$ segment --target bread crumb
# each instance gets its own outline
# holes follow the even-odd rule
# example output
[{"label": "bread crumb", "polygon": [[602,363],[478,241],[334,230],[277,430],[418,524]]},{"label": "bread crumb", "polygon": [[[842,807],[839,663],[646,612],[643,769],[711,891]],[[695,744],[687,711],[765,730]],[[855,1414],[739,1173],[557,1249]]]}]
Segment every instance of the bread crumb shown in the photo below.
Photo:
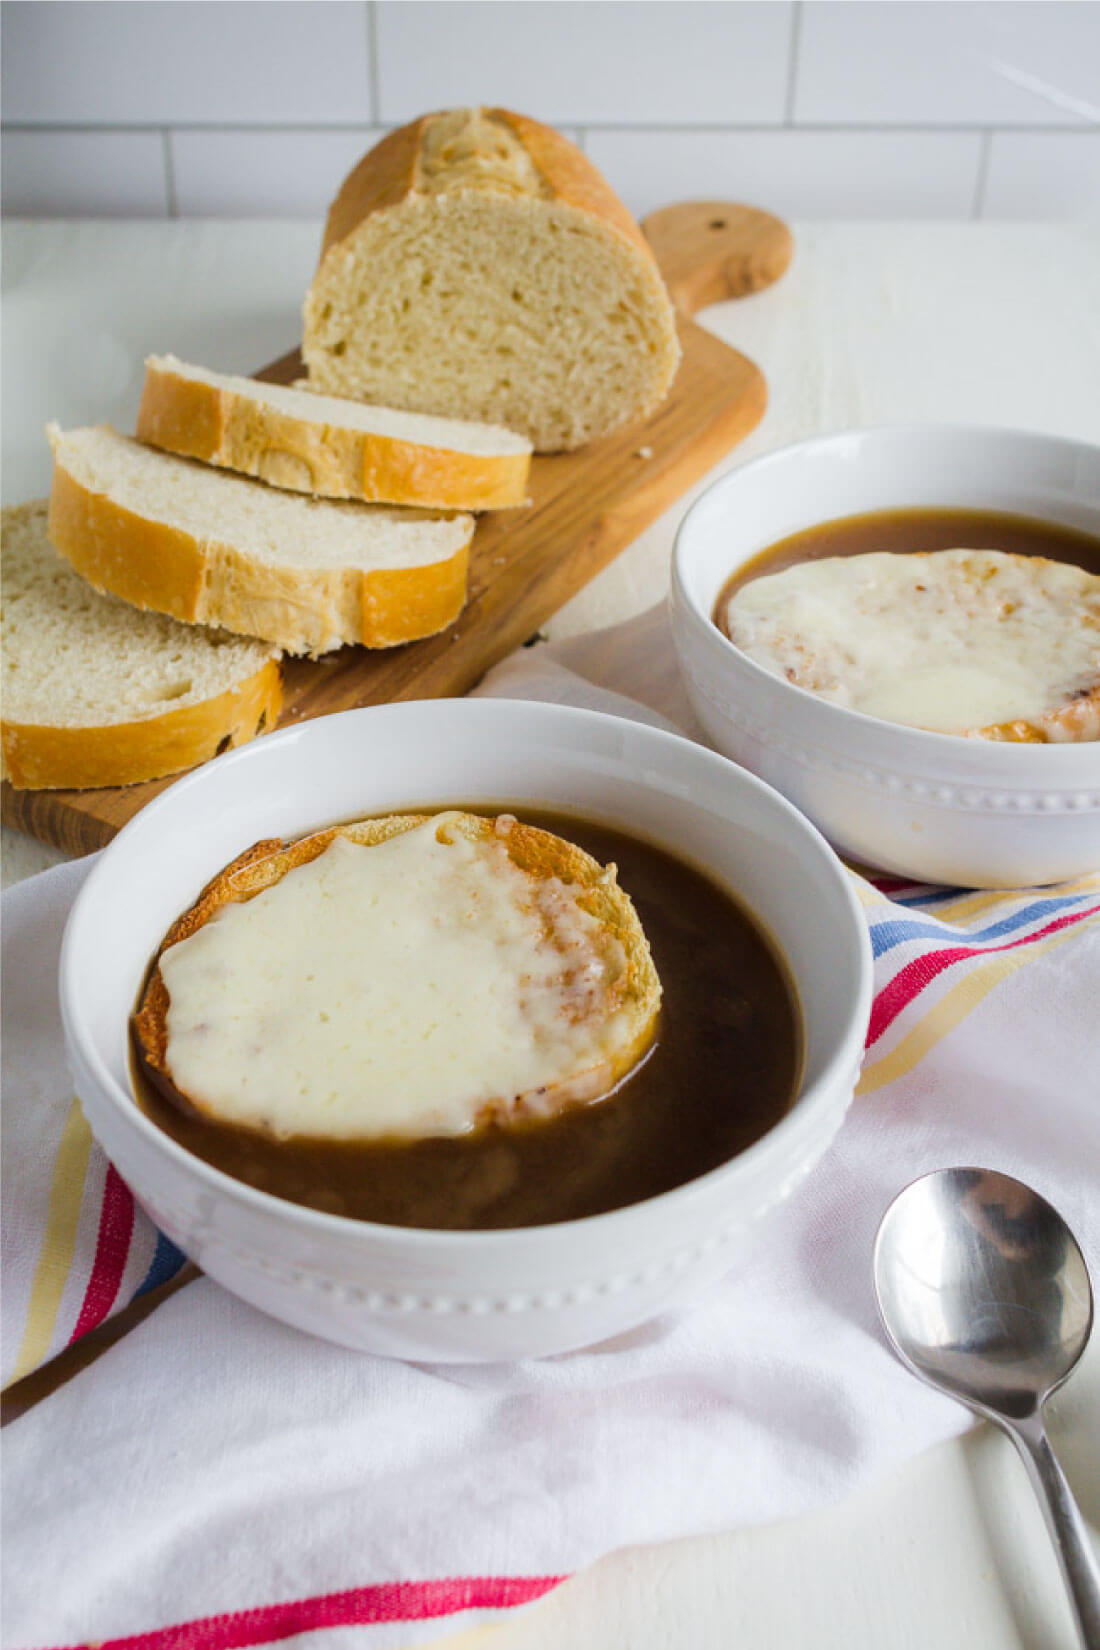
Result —
[{"label": "bread crumb", "polygon": [[653,457],[653,446],[645,445],[637,449],[634,456],[647,461]]}]

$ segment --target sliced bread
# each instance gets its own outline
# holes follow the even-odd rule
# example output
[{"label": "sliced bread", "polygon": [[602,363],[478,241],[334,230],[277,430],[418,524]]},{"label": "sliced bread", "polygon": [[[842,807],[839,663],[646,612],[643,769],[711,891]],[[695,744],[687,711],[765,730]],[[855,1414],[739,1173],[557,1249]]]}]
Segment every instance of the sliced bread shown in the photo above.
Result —
[{"label": "sliced bread", "polygon": [[451,810],[437,815],[393,815],[323,830],[296,842],[261,841],[221,872],[166,935],[134,1026],[145,1069],[173,1086],[172,1098],[194,1113],[282,1138],[355,1139],[459,1134],[489,1124],[521,1123],[606,1096],[646,1052],[654,1036],[662,990],[641,923],[616,874],[569,841],[505,815],[493,819]]},{"label": "sliced bread", "polygon": [[258,478],[280,488],[332,498],[446,509],[487,510],[523,504],[531,455],[531,442],[498,425],[429,417],[212,372],[166,357],[149,357],[136,433],[139,439],[169,451]]},{"label": "sliced bread", "polygon": [[312,499],[285,492],[141,445],[102,425],[65,432],[48,427],[55,467],[48,519],[51,541],[87,581],[140,607],[266,639],[290,653],[318,655],[350,642],[378,648],[403,643],[441,630],[455,619],[465,603],[468,547],[475,526],[471,516],[435,517],[415,511]]},{"label": "sliced bread", "polygon": [[115,597],[97,593],[54,551],[46,536],[47,502],[42,500],[3,511],[2,518],[2,716],[0,738],[5,776],[18,788],[79,788],[126,784],[181,771],[276,724],[281,702],[281,681],[277,655],[270,645],[180,624],[160,614],[142,612]]},{"label": "sliced bread", "polygon": [[627,210],[583,152],[547,126],[505,110],[474,108],[430,114],[386,136],[348,176],[329,212],[320,262],[304,308],[303,354],[314,389],[419,412],[499,422],[530,437],[537,450],[572,449],[651,412],[668,392],[680,355],[673,309],[649,246]]}]

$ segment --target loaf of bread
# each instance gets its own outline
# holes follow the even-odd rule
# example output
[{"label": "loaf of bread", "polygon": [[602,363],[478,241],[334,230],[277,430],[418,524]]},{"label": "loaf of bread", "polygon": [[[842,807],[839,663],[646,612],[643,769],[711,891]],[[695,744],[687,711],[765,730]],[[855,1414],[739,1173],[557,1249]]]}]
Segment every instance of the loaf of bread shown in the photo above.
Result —
[{"label": "loaf of bread", "polygon": [[531,453],[531,442],[498,425],[429,417],[207,371],[169,357],[148,358],[136,437],[162,449],[257,478],[284,489],[332,498],[446,509],[491,510],[524,503]]},{"label": "loaf of bread", "polygon": [[51,541],[87,581],[142,608],[268,640],[289,653],[318,655],[348,643],[384,648],[435,633],[454,621],[465,603],[468,547],[475,526],[471,516],[435,517],[415,511],[306,498],[149,448],[101,426],[65,432],[49,427],[55,469],[48,517]]},{"label": "loaf of bread", "polygon": [[629,213],[587,158],[558,132],[503,109],[460,109],[426,116],[384,138],[348,176],[329,213],[319,266],[304,306],[303,354],[314,389],[419,412],[497,422],[528,436],[538,450],[572,449],[653,411],[669,390],[680,355],[673,310],[650,248]]},{"label": "loaf of bread", "polygon": [[662,990],[641,924],[615,873],[563,838],[513,819],[450,811],[434,815],[392,815],[319,831],[291,844],[261,841],[221,872],[166,935],[134,1025],[143,1066],[189,1111],[279,1138],[355,1139],[463,1134],[488,1123],[509,1125],[603,1097],[639,1061],[654,1036]]},{"label": "loaf of bread", "polygon": [[276,724],[281,702],[281,674],[273,647],[212,630],[187,627],[159,614],[142,612],[113,596],[97,594],[54,550],[46,537],[47,502],[43,499],[2,512],[2,676],[3,708],[0,735],[4,774],[16,787],[79,788],[126,784],[179,772]]}]

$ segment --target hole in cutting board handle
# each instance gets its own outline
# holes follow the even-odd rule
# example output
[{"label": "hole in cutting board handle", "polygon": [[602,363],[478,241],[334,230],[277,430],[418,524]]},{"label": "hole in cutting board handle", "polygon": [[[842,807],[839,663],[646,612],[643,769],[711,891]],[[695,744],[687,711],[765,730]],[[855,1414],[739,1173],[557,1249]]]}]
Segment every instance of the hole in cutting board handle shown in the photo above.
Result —
[{"label": "hole in cutting board handle", "polygon": [[790,231],[780,219],[761,209],[719,199],[677,203],[648,214],[641,223],[676,308],[689,317],[708,304],[759,292],[776,281],[789,265],[793,245]]}]

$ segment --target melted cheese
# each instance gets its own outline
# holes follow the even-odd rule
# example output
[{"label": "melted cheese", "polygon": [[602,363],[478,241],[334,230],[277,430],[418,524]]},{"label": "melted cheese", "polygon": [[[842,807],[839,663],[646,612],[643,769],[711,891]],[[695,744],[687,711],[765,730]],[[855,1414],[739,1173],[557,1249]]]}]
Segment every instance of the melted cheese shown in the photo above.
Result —
[{"label": "melted cheese", "polygon": [[1038,724],[1100,685],[1100,579],[1065,563],[992,551],[956,549],[924,554],[874,553],[809,561],[753,580],[734,592],[724,616],[728,636],[764,668],[834,703],[883,719],[936,731],[963,734],[1019,721]]},{"label": "melted cheese", "polygon": [[513,863],[500,836],[477,842],[447,831],[445,814],[377,845],[363,846],[337,836],[323,853],[245,903],[227,904],[203,927],[162,953],[160,967],[168,993],[166,1066],[174,1082],[199,1108],[227,1121],[275,1133],[340,1139],[461,1134],[471,1129],[499,1102],[554,1091],[555,1101],[595,1098],[609,1088],[610,1063],[633,1036],[627,1012],[609,1007],[611,985],[624,966],[622,946],[577,903],[578,886],[529,876]]}]

